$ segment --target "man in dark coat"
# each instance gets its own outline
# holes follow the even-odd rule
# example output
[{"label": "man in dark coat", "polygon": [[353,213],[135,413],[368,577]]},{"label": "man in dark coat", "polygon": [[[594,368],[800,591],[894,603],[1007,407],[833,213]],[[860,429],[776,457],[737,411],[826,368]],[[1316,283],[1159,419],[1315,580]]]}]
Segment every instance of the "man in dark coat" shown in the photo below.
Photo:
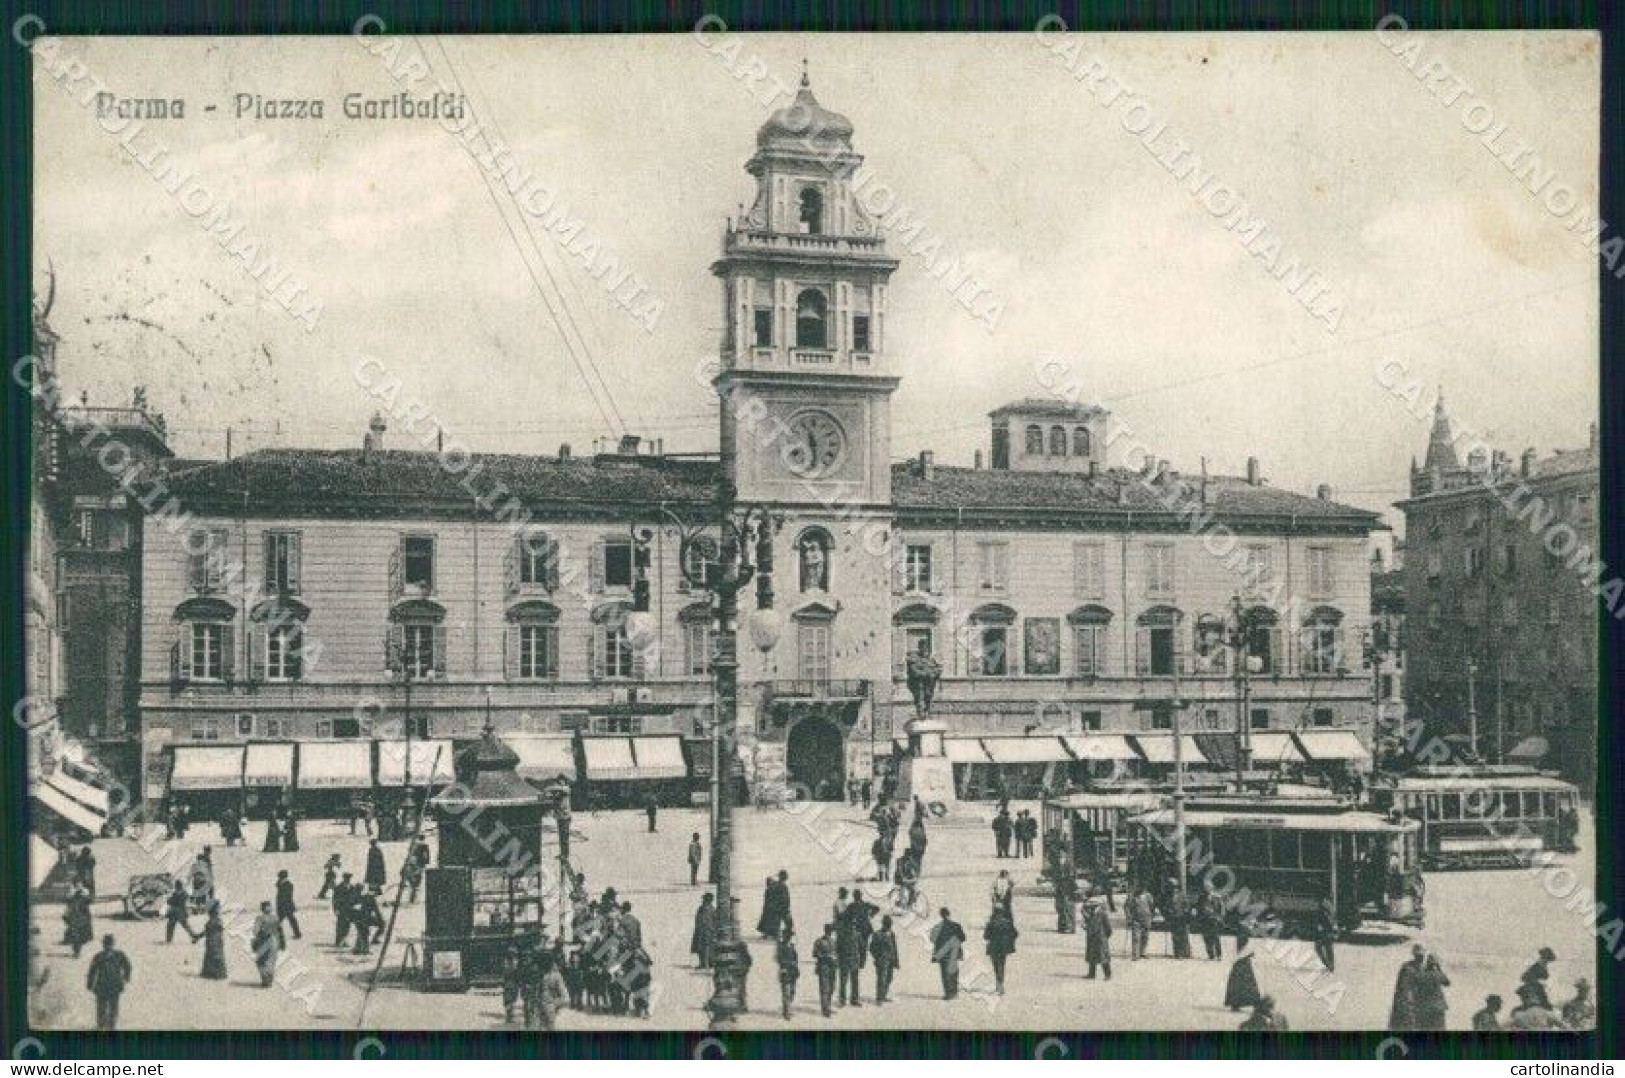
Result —
[{"label": "man in dark coat", "polygon": [[826,1017],[831,1016],[839,963],[835,927],[833,923],[824,925],[824,933],[814,943],[812,951],[818,985],[821,1014]]},{"label": "man in dark coat", "polygon": [[331,854],[324,866],[323,883],[315,898],[319,900],[330,897],[337,882],[341,860],[339,854]]},{"label": "man in dark coat", "polygon": [[363,883],[369,888],[376,888],[381,891],[387,881],[387,874],[383,852],[380,847],[377,840],[373,839],[369,842]]},{"label": "man in dark coat", "polygon": [[1172,957],[1179,959],[1187,959],[1191,957],[1189,933],[1189,900],[1187,895],[1180,893],[1176,885],[1171,891],[1165,915],[1170,941]]},{"label": "man in dark coat", "polygon": [[1013,826],[1008,810],[1001,808],[994,818],[991,824],[995,839],[995,857],[1000,858],[1007,858],[1010,854],[1010,844]]},{"label": "man in dark coat", "polygon": [[994,970],[997,994],[1003,995],[1005,991],[1005,975],[1008,956],[1015,952],[1018,933],[1009,907],[995,904],[984,929],[986,952]]},{"label": "man in dark coat", "polygon": [[1388,1027],[1390,1031],[1399,1032],[1411,1031],[1420,1029],[1418,1007],[1421,977],[1426,964],[1427,952],[1421,944],[1412,947],[1412,958],[1401,966],[1396,979],[1391,1006]]},{"label": "man in dark coat", "polygon": [[1210,960],[1222,960],[1222,932],[1225,914],[1223,901],[1216,892],[1211,890],[1205,893],[1198,906],[1197,917],[1198,928],[1203,940],[1206,956]]},{"label": "man in dark coat", "polygon": [[99,1030],[111,1031],[117,1028],[120,997],[132,979],[133,969],[127,956],[116,948],[114,935],[108,934],[103,937],[103,949],[93,957],[88,967],[86,985],[96,998],[96,1023]]},{"label": "man in dark coat", "polygon": [[655,833],[657,829],[657,820],[658,808],[657,803],[653,797],[646,799],[645,808],[645,812],[647,820],[647,831],[650,833]]},{"label": "man in dark coat", "polygon": [[375,888],[368,888],[354,899],[353,918],[357,933],[357,939],[351,951],[353,955],[369,955],[375,932],[380,938],[384,928],[384,921]]},{"label": "man in dark coat", "polygon": [[185,930],[189,938],[195,942],[196,936],[189,924],[189,912],[190,900],[182,881],[176,880],[172,891],[166,901],[166,910],[165,943],[171,943],[177,926]]},{"label": "man in dark coat", "polygon": [[1125,915],[1131,943],[1131,960],[1136,961],[1146,958],[1149,935],[1154,919],[1154,906],[1150,896],[1143,886],[1137,886],[1127,901],[1125,907]]},{"label": "man in dark coat", "polygon": [[1086,911],[1084,919],[1084,929],[1086,937],[1086,949],[1085,958],[1088,965],[1087,979],[1095,979],[1097,968],[1103,969],[1105,980],[1112,978],[1110,941],[1112,930],[1106,909],[1099,900],[1091,898],[1086,903]]},{"label": "man in dark coat", "polygon": [[714,894],[706,893],[695,913],[691,938],[691,953],[696,956],[698,968],[705,969],[710,968],[715,929],[715,915]]},{"label": "man in dark coat", "polygon": [[691,885],[697,885],[699,871],[703,862],[703,849],[699,833],[695,832],[692,836],[687,851],[687,861],[689,868]]},{"label": "man in dark coat", "polygon": [[894,976],[900,965],[900,957],[898,945],[892,926],[892,918],[888,915],[882,917],[880,925],[870,938],[869,951],[874,960],[876,973],[876,1004],[889,1003],[889,993]]},{"label": "man in dark coat", "polygon": [[1536,961],[1523,972],[1520,979],[1520,984],[1532,986],[1536,993],[1535,999],[1539,1006],[1550,1009],[1552,1005],[1547,988],[1547,983],[1550,977],[1549,966],[1558,957],[1550,947],[1542,947]]},{"label": "man in dark coat", "polygon": [[228,848],[241,843],[243,838],[240,818],[236,810],[228,807],[222,814],[220,824],[221,836]]},{"label": "man in dark coat", "polygon": [[1244,928],[1238,928],[1236,939],[1237,947],[1237,957],[1228,975],[1224,1003],[1231,1011],[1255,1006],[1262,998],[1253,965],[1253,955],[1249,947],[1251,938]]},{"label": "man in dark coat", "polygon": [[846,910],[838,914],[836,922],[838,986],[838,1001],[840,1005],[861,1006],[861,990],[859,976],[867,940],[862,936],[854,919],[850,913],[857,903],[849,903]]},{"label": "man in dark coat", "polygon": [[277,919],[279,949],[286,949],[286,937],[283,930],[284,922],[290,927],[296,940],[302,938],[302,932],[296,915],[297,909],[294,898],[294,886],[289,876],[288,870],[279,870],[275,887],[275,912]]},{"label": "man in dark coat", "polygon": [[795,945],[795,937],[792,929],[786,928],[776,946],[775,955],[781,992],[781,1013],[783,1018],[787,1020],[791,1017],[791,1008],[795,998],[800,973],[799,958]]},{"label": "man in dark coat", "polygon": [[1335,944],[1338,932],[1335,908],[1331,897],[1322,898],[1316,917],[1314,928],[1314,947],[1316,953],[1328,972],[1335,971]]},{"label": "man in dark coat", "polygon": [[96,859],[90,845],[86,844],[81,849],[76,862],[77,875],[80,883],[93,899],[96,893]]},{"label": "man in dark coat", "polygon": [[332,890],[332,907],[335,919],[334,946],[341,947],[346,944],[352,925],[357,886],[352,881],[352,873],[344,872],[340,881]]},{"label": "man in dark coat", "polygon": [[950,909],[944,907],[939,910],[940,921],[929,930],[934,962],[938,964],[945,1000],[954,1000],[958,995],[960,967],[966,936],[961,926],[951,918]]}]

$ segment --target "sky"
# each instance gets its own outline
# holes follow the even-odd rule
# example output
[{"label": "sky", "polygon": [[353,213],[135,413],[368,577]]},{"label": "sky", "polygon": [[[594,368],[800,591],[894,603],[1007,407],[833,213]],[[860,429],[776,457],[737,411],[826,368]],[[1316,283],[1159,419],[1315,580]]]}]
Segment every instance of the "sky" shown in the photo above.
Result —
[{"label": "sky", "polygon": [[[60,45],[121,98],[186,98],[185,119],[150,122],[132,141],[191,174],[320,305],[313,329],[290,316],[122,146],[81,100],[35,66],[35,281],[55,267],[63,382],[98,404],[123,404],[143,384],[183,456],[215,456],[268,446],[358,446],[376,401],[353,374],[371,356],[456,439],[479,451],[550,453],[628,428],[682,452],[716,448],[715,396],[692,372],[720,339],[720,286],[710,273],[728,217],[754,198],[747,162],[760,124],[788,100],[734,75],[755,61],[792,87],[805,63],[820,103],[852,120],[856,152],[918,220],[939,256],[972,268],[990,291],[969,311],[894,236],[888,329],[894,373],[893,455],[966,465],[987,442],[989,409],[1067,383],[1179,470],[1238,474],[1254,454],[1272,485],[1307,492],[1326,482],[1339,500],[1384,512],[1397,529],[1410,460],[1423,452],[1436,387],[1454,418],[1512,453],[1583,445],[1597,409],[1598,325],[1595,256],[1469,131],[1462,105],[1475,99],[1589,208],[1597,201],[1599,45],[1590,33],[1483,33],[1406,36],[1471,89],[1447,107],[1373,34],[1079,35],[1042,44],[1036,35],[732,35],[407,39],[396,44],[469,94],[475,116],[511,149],[517,169],[549,190],[659,303],[658,316],[635,318],[538,226],[530,265],[463,144],[433,122],[346,120],[343,95],[387,96],[401,89],[383,59],[352,38],[66,39]],[[1343,306],[1333,332],[1125,128],[1122,103],[1132,98],[1194,153]],[[324,99],[322,121],[236,117],[236,94]],[[1130,92],[1111,107],[1073,77],[1058,42],[1099,60]],[[1424,402],[1401,402],[1377,374],[1382,369]]]}]

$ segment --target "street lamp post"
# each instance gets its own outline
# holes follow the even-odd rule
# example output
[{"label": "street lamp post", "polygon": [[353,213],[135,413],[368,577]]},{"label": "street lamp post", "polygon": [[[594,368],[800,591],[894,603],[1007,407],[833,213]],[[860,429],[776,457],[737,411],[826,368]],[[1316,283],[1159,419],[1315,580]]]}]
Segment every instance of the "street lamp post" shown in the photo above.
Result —
[{"label": "street lamp post", "polygon": [[[742,1009],[744,964],[732,893],[732,816],[731,777],[737,749],[738,701],[738,633],[739,593],[755,581],[758,611],[772,610],[773,535],[778,525],[763,506],[739,506],[730,470],[724,467],[718,488],[719,541],[713,543],[704,535],[702,526],[691,526],[664,506],[660,509],[679,536],[679,564],[687,583],[712,595],[716,634],[713,664],[715,711],[711,732],[713,829],[711,859],[717,909],[713,951],[713,995],[706,1005],[712,1029],[730,1029]],[[753,628],[756,646],[766,652],[777,642],[769,620],[764,618]],[[647,579],[641,577],[634,586],[634,613],[647,615],[649,600]],[[652,527],[633,525],[634,540],[645,549],[655,533]]]}]

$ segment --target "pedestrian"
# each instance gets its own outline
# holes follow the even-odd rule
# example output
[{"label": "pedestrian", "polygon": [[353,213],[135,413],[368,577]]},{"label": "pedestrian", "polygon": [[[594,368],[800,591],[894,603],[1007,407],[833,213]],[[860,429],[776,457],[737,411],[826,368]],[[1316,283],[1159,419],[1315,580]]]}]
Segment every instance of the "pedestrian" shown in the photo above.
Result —
[{"label": "pedestrian", "polygon": [[1263,996],[1253,1005],[1253,1014],[1238,1027],[1242,1031],[1286,1031],[1290,1028],[1284,1016],[1275,1010],[1275,1002],[1272,996]]},{"label": "pedestrian", "polygon": [[882,882],[888,880],[891,855],[891,850],[886,841],[885,833],[881,830],[871,844],[871,857],[876,865],[875,881]]},{"label": "pedestrian", "polygon": [[1502,996],[1495,994],[1491,994],[1486,997],[1484,1007],[1473,1015],[1471,1021],[1471,1028],[1478,1032],[1491,1032],[1501,1030],[1501,1025],[1498,1016],[1503,1004]]},{"label": "pedestrian", "polygon": [[1208,960],[1222,960],[1223,955],[1222,942],[1222,933],[1224,918],[1224,910],[1223,901],[1215,890],[1210,889],[1204,895],[1198,906],[1197,923],[1204,945],[1205,953]]},{"label": "pedestrian", "polygon": [[1330,896],[1321,899],[1314,926],[1314,947],[1316,954],[1328,972],[1335,971],[1335,946],[1338,930],[1335,906]]},{"label": "pedestrian", "polygon": [[843,1006],[861,1007],[861,989],[859,975],[867,941],[860,933],[856,921],[850,914],[853,903],[845,899],[846,889],[840,888],[842,899],[837,902],[834,922],[836,926],[837,944],[838,1003]]},{"label": "pedestrian", "polygon": [[1075,932],[1076,888],[1076,881],[1067,866],[1063,865],[1061,871],[1054,875],[1054,903],[1058,933],[1071,934]]},{"label": "pedestrian", "polygon": [[414,857],[408,855],[403,861],[402,870],[402,880],[406,889],[406,900],[408,904],[415,904],[424,878],[425,869],[421,861]]},{"label": "pedestrian", "polygon": [[817,980],[821,1013],[825,1017],[831,1017],[838,970],[838,949],[834,923],[827,923],[821,936],[814,943],[812,952]]},{"label": "pedestrian", "polygon": [[1445,974],[1435,954],[1429,953],[1416,982],[1415,1002],[1416,1028],[1424,1030],[1443,1030],[1447,1028],[1447,1001],[1443,989],[1451,984],[1449,977]]},{"label": "pedestrian", "polygon": [[242,842],[241,820],[236,810],[229,807],[222,812],[219,826],[222,839],[229,848]]},{"label": "pedestrian", "polygon": [[1105,979],[1109,981],[1112,976],[1110,942],[1112,929],[1107,912],[1102,902],[1094,898],[1085,901],[1084,927],[1086,939],[1085,959],[1089,969],[1084,979],[1095,979],[1097,968],[1103,971]]},{"label": "pedestrian", "polygon": [[76,864],[77,874],[80,884],[93,900],[96,893],[96,866],[97,862],[91,846],[87,844],[80,849]]},{"label": "pedestrian", "polygon": [[1550,973],[1549,966],[1558,958],[1550,947],[1544,947],[1539,950],[1537,960],[1522,972],[1520,983],[1524,985],[1531,985],[1538,993],[1538,999],[1541,1006],[1549,1009],[1553,1007],[1547,988]]},{"label": "pedestrian", "polygon": [[1010,912],[1013,899],[1013,881],[1009,875],[1008,870],[1001,869],[994,881],[991,888],[991,900],[994,908],[1003,908],[1006,912]]},{"label": "pedestrian", "polygon": [[505,1023],[509,1025],[515,1024],[515,1014],[521,995],[524,970],[517,946],[511,945],[506,948],[503,956],[501,969],[502,1003]]},{"label": "pedestrian", "polygon": [[103,948],[90,961],[87,973],[86,987],[96,998],[96,1022],[98,1030],[111,1031],[117,1029],[120,997],[132,979],[133,969],[127,956],[116,947],[115,937],[108,933],[102,940]]},{"label": "pedestrian", "polygon": [[260,903],[260,911],[252,926],[250,944],[262,987],[268,987],[273,983],[278,957],[280,929],[270,901]]},{"label": "pedestrian", "polygon": [[786,927],[776,946],[775,953],[781,996],[781,1015],[786,1020],[790,1019],[800,973],[799,958],[796,948],[793,928]]},{"label": "pedestrian", "polygon": [[1589,983],[1584,977],[1575,982],[1575,996],[1563,1004],[1561,1015],[1564,1023],[1569,1029],[1584,1030],[1592,1028],[1596,1022],[1596,1007]]},{"label": "pedestrian", "polygon": [[623,901],[619,908],[620,915],[617,923],[619,935],[630,949],[641,950],[643,946],[643,939],[641,921],[632,913],[633,907],[629,901]]},{"label": "pedestrian", "polygon": [[371,839],[369,843],[363,882],[367,888],[377,888],[380,892],[387,881],[387,874],[384,856],[377,839]]},{"label": "pedestrian", "polygon": [[1012,825],[1008,810],[1001,808],[994,818],[991,825],[995,840],[995,857],[1004,858],[1009,856]]},{"label": "pedestrian", "polygon": [[281,851],[281,823],[275,814],[267,817],[265,837],[262,846],[262,853],[276,853]]},{"label": "pedestrian", "polygon": [[227,979],[227,972],[223,924],[220,914],[219,903],[215,901],[210,903],[203,929],[199,935],[203,941],[204,949],[200,973],[204,979],[223,980]]},{"label": "pedestrian", "polygon": [[860,784],[860,798],[862,807],[866,810],[870,808],[873,800],[873,784],[871,778],[864,778]]},{"label": "pedestrian", "polygon": [[1392,1000],[1388,1027],[1391,1032],[1402,1032],[1421,1029],[1417,1013],[1418,984],[1426,963],[1427,951],[1421,944],[1415,944],[1412,949],[1412,958],[1402,965],[1397,975]]},{"label": "pedestrian", "polygon": [[357,936],[350,953],[354,955],[370,955],[375,931],[381,939],[384,923],[379,903],[377,888],[368,888],[354,899],[352,917]]},{"label": "pedestrian", "polygon": [[900,954],[891,916],[883,914],[879,927],[869,939],[869,951],[874,960],[876,975],[876,1004],[883,1004],[890,1001],[890,989],[896,972],[900,967]]},{"label": "pedestrian", "polygon": [[1154,917],[1152,898],[1142,885],[1136,887],[1126,902],[1125,917],[1129,931],[1131,947],[1131,961],[1138,961],[1146,957],[1149,936]]},{"label": "pedestrian", "polygon": [[331,899],[335,920],[334,947],[342,947],[346,944],[352,925],[356,886],[352,881],[352,873],[344,872],[340,881],[333,889]]},{"label": "pedestrian", "polygon": [[359,797],[352,797],[349,803],[348,820],[349,834],[353,836],[357,835],[357,826],[363,819],[361,801]]},{"label": "pedestrian", "polygon": [[1237,955],[1227,977],[1224,1005],[1232,1011],[1253,1007],[1262,998],[1253,964],[1253,954],[1250,948],[1250,937],[1244,928],[1237,928]]},{"label": "pedestrian", "polygon": [[1187,894],[1180,889],[1176,881],[1169,880],[1167,893],[1169,897],[1164,917],[1169,936],[1171,956],[1177,959],[1187,959],[1191,957],[1189,933],[1189,902]]},{"label": "pedestrian", "polygon": [[175,880],[173,889],[166,901],[165,944],[172,943],[176,927],[182,927],[193,942],[198,938],[189,926],[190,901],[184,885],[180,880]]},{"label": "pedestrian", "polygon": [[65,925],[64,942],[70,949],[75,960],[80,957],[83,947],[95,937],[90,895],[82,884],[76,884],[68,897],[63,917]]},{"label": "pedestrian", "polygon": [[701,902],[694,916],[690,950],[697,958],[697,968],[704,969],[710,968],[715,928],[715,916],[714,895],[709,892],[702,896]]},{"label": "pedestrian", "polygon": [[294,898],[294,886],[289,876],[288,870],[279,870],[275,887],[275,908],[279,949],[286,949],[286,938],[282,927],[285,922],[292,931],[295,939],[302,939],[302,933],[297,917],[297,909]]},{"label": "pedestrian", "polygon": [[851,902],[847,888],[838,886],[837,896],[833,904],[832,913],[839,933],[841,923]]},{"label": "pedestrian", "polygon": [[297,829],[297,816],[289,809],[284,820],[282,839],[282,852],[299,852],[300,846]]},{"label": "pedestrian", "polygon": [[919,863],[914,850],[910,847],[897,857],[893,890],[896,896],[894,904],[900,909],[911,909],[916,901],[919,876]]},{"label": "pedestrian", "polygon": [[1505,1028],[1509,1030],[1528,1031],[1559,1030],[1567,1028],[1559,1015],[1544,1002],[1544,995],[1539,987],[1526,981],[1517,988],[1520,1003],[1509,1015]]},{"label": "pedestrian", "polygon": [[340,855],[335,853],[330,856],[324,866],[322,885],[315,897],[318,900],[330,897],[336,884],[341,862]]},{"label": "pedestrian", "polygon": [[[555,954],[545,954],[543,964],[542,978],[538,995],[540,1029],[551,1032],[556,1028],[558,1013],[569,1003],[569,991]],[[638,995],[638,999],[647,1001],[647,992]],[[641,1014],[646,1017],[646,1002],[641,1007]]]},{"label": "pedestrian", "polygon": [[204,847],[193,861],[189,871],[192,889],[192,902],[195,909],[205,910],[214,897],[214,887],[212,855],[209,847]]},{"label": "pedestrian", "polygon": [[1022,810],[1023,822],[1023,830],[1025,847],[1024,854],[1027,858],[1035,857],[1035,846],[1039,827],[1038,820],[1027,810]]},{"label": "pedestrian", "polygon": [[179,808],[180,826],[180,837],[184,838],[189,831],[192,821],[192,811],[191,806],[183,803]]},{"label": "pedestrian", "polygon": [[692,834],[687,851],[687,861],[689,868],[691,886],[697,885],[699,871],[703,861],[703,849],[699,833]]},{"label": "pedestrian", "polygon": [[657,829],[657,815],[658,809],[656,801],[653,797],[649,797],[646,801],[645,806],[645,811],[647,822],[647,829],[648,833],[655,833]]},{"label": "pedestrian", "polygon": [[986,950],[994,971],[997,995],[1005,994],[1005,979],[1007,958],[1017,950],[1015,945],[1019,934],[1008,906],[995,903],[984,931]]},{"label": "pedestrian", "polygon": [[940,921],[930,930],[930,939],[933,949],[933,962],[938,964],[945,1000],[954,1000],[958,995],[960,966],[966,936],[961,926],[951,918],[950,910],[943,906],[939,911]]}]

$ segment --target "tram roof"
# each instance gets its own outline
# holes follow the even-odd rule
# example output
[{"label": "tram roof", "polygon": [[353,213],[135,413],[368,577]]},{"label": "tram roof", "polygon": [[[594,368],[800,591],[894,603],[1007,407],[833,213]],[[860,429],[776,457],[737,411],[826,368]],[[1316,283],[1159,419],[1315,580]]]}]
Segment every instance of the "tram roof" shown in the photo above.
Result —
[{"label": "tram roof", "polygon": [[[1220,828],[1227,827],[1248,829],[1348,833],[1398,834],[1420,829],[1420,823],[1409,818],[1397,820],[1372,812],[1350,809],[1339,812],[1297,812],[1287,805],[1272,809],[1237,806],[1233,808],[1207,808],[1188,810],[1183,814],[1186,827]],[[1137,822],[1153,825],[1170,826],[1174,824],[1174,812],[1170,807],[1151,811],[1133,818]]]},{"label": "tram roof", "polygon": [[1046,799],[1046,804],[1069,809],[1114,808],[1131,811],[1153,809],[1163,804],[1164,796],[1149,790],[1128,790],[1124,791],[1081,791]]},{"label": "tram roof", "polygon": [[1508,774],[1476,773],[1398,776],[1393,782],[1393,788],[1401,792],[1446,793],[1460,793],[1486,789],[1549,792],[1577,792],[1575,785],[1554,775],[1538,773]]}]

